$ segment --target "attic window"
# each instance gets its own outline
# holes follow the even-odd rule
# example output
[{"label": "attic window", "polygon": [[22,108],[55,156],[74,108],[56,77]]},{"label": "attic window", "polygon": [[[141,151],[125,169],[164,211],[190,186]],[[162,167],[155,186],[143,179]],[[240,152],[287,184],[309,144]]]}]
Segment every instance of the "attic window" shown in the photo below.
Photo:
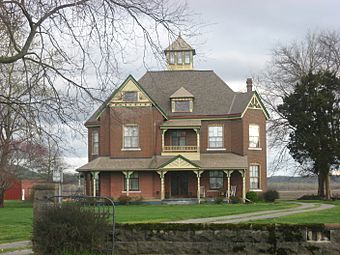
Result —
[{"label": "attic window", "polygon": [[125,101],[134,102],[138,101],[138,92],[134,91],[127,91],[129,92],[124,92],[123,95],[123,100]]},{"label": "attic window", "polygon": [[173,99],[172,102],[172,112],[192,112],[193,108],[193,104],[192,99]]}]

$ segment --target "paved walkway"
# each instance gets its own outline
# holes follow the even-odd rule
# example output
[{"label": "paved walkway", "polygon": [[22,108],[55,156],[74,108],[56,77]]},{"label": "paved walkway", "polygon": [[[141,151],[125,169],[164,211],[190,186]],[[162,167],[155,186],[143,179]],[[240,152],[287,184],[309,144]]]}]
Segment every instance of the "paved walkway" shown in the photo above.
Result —
[{"label": "paved walkway", "polygon": [[329,204],[309,203],[295,202],[301,205],[296,208],[285,209],[279,210],[273,210],[261,211],[250,213],[241,214],[225,216],[214,217],[204,218],[191,219],[178,221],[168,222],[171,223],[211,223],[215,224],[226,223],[238,223],[242,222],[258,220],[263,219],[269,219],[286,216],[294,214],[319,211],[335,207],[336,206]]},{"label": "paved walkway", "polygon": [[31,245],[31,241],[21,241],[17,242],[10,243],[4,244],[0,244],[0,252],[3,250],[8,249],[18,249],[17,251],[13,251],[2,253],[1,252],[0,255],[26,255],[33,254],[33,251],[30,249],[26,249],[26,247]]}]

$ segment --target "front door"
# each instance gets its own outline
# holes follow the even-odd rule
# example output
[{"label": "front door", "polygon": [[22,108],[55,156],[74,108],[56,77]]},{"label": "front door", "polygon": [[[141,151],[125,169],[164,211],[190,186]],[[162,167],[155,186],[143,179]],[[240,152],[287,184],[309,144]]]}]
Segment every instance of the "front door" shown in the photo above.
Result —
[{"label": "front door", "polygon": [[172,174],[171,172],[171,196],[176,197],[187,197],[188,195],[188,174],[184,172],[185,173],[177,173],[173,172]]}]

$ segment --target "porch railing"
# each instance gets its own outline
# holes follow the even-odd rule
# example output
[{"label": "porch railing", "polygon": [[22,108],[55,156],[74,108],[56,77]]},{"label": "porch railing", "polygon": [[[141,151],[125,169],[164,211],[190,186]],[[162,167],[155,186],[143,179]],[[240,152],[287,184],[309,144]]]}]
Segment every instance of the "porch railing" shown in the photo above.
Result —
[{"label": "porch railing", "polygon": [[163,151],[166,152],[197,152],[198,148],[197,146],[164,146]]}]

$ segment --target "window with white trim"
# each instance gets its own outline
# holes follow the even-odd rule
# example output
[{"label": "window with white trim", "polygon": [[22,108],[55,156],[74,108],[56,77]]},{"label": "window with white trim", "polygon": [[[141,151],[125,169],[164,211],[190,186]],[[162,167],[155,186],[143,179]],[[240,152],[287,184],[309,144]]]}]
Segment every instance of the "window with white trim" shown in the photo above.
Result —
[{"label": "window with white trim", "polygon": [[249,127],[249,148],[258,148],[260,147],[259,136],[260,131],[259,125],[254,124],[250,124]]},{"label": "window with white trim", "polygon": [[223,187],[223,175],[224,177],[223,171],[209,171],[209,181],[210,189],[215,190],[222,189]]},{"label": "window with white trim", "polygon": [[190,64],[190,52],[185,52],[185,64]]},{"label": "window with white trim", "polygon": [[208,147],[211,148],[223,148],[223,126],[209,126],[208,129]]},{"label": "window with white trim", "polygon": [[123,135],[123,147],[126,148],[139,148],[139,129],[137,125],[126,125],[124,126]]},{"label": "window with white trim", "polygon": [[183,64],[183,59],[182,52],[177,52],[177,63],[179,64]]},{"label": "window with white trim", "polygon": [[92,155],[98,155],[99,153],[99,131],[97,130],[92,130]]},{"label": "window with white trim", "polygon": [[249,169],[250,183],[250,188],[251,190],[255,190],[260,189],[259,182],[259,165],[250,165]]},{"label": "window with white trim", "polygon": [[[130,175],[129,182],[129,190],[132,191],[139,191],[139,176],[138,172],[134,172]],[[126,192],[126,176],[124,179],[124,189]]]},{"label": "window with white trim", "polygon": [[175,56],[174,52],[169,52],[169,64],[175,64]]}]

